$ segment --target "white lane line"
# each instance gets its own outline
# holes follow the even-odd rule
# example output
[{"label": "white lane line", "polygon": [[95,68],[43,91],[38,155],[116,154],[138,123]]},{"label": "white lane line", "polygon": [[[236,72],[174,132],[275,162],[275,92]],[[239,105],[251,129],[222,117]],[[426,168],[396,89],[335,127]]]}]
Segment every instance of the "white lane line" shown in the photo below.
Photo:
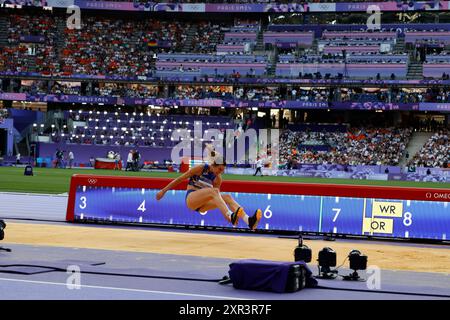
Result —
[{"label": "white lane line", "polygon": [[[186,293],[176,292],[160,291],[139,289],[135,289],[115,287],[94,286],[88,285],[80,285],[80,287],[85,288],[101,289],[123,291],[137,292],[152,293],[172,295],[189,296],[212,298],[222,299],[237,300],[249,300],[251,299],[223,296],[206,295]],[[67,286],[67,283],[50,282],[42,281],[28,280],[16,279],[0,278],[0,281],[22,282],[26,283],[43,284],[63,286]]]}]

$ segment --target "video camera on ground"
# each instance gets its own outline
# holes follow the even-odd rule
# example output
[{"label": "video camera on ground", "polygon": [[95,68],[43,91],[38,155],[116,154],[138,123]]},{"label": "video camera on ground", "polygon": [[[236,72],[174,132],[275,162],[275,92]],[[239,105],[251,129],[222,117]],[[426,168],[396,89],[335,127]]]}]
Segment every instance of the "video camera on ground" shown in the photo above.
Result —
[{"label": "video camera on ground", "polygon": [[[0,240],[3,240],[4,238],[4,230],[6,227],[6,223],[2,220],[0,220]],[[11,252],[12,250],[8,248],[6,248],[0,247],[0,251],[2,251]]]},{"label": "video camera on ground", "polygon": [[0,240],[3,240],[4,238],[4,230],[6,227],[6,223],[2,220],[0,220]]}]

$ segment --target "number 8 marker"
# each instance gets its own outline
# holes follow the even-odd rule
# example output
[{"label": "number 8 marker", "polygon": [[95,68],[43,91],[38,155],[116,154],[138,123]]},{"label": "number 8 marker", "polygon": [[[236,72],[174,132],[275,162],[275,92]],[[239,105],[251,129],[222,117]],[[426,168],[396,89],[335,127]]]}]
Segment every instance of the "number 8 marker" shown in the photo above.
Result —
[{"label": "number 8 marker", "polygon": [[408,227],[411,226],[412,222],[412,213],[410,212],[405,212],[404,217],[403,224]]}]

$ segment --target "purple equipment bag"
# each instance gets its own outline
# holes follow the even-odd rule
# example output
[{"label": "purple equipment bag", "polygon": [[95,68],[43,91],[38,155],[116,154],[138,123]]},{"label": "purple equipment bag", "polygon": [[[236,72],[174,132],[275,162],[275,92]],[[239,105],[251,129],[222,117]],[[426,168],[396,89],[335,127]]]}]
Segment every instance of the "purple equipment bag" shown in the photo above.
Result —
[{"label": "purple equipment bag", "polygon": [[294,262],[286,262],[257,260],[250,259],[248,260],[241,260],[230,264],[229,276],[234,288],[239,289],[277,292],[279,293],[299,291],[305,287],[313,287],[317,286],[317,281],[312,277],[312,273],[304,262],[300,261]]}]

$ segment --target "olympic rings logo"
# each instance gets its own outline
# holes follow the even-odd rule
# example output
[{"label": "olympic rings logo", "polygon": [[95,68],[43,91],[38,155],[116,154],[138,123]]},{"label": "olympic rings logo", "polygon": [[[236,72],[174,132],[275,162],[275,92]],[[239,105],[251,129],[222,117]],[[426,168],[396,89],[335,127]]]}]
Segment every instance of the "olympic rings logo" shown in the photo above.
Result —
[{"label": "olympic rings logo", "polygon": [[92,185],[97,183],[98,180],[96,179],[88,179],[88,183]]}]

